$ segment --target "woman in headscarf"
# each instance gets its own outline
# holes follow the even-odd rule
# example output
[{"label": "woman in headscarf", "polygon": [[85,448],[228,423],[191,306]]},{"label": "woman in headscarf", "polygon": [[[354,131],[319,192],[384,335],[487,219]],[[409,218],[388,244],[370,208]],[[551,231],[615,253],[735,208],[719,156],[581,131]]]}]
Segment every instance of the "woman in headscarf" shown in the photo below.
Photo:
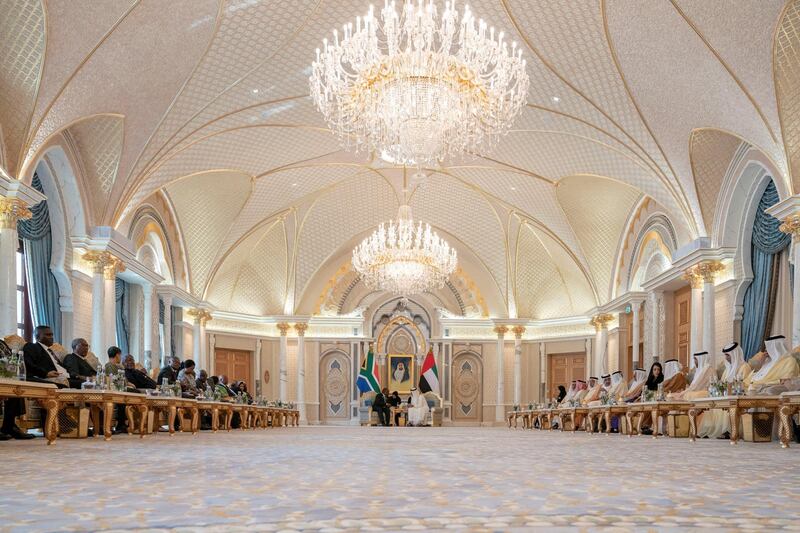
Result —
[{"label": "woman in headscarf", "polygon": [[559,391],[557,398],[557,402],[559,403],[563,401],[567,394],[567,392],[564,386],[563,385],[559,385],[558,387]]}]

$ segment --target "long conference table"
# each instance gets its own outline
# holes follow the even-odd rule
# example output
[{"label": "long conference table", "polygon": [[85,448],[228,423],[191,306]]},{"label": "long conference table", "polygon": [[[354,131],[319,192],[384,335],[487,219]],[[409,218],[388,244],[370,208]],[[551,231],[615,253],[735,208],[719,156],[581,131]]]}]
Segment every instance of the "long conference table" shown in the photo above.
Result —
[{"label": "long conference table", "polygon": [[[59,433],[58,413],[64,407],[74,405],[87,406],[91,411],[97,434],[99,415],[102,410],[104,440],[111,440],[112,434],[111,426],[115,405],[123,405],[128,424],[128,434],[138,432],[141,439],[147,434],[147,421],[151,411],[158,425],[162,413],[166,420],[170,436],[175,433],[177,418],[190,421],[181,425],[181,431],[190,431],[193,435],[199,431],[201,414],[206,413],[211,416],[211,430],[216,433],[220,429],[231,430],[234,413],[239,413],[242,431],[248,429],[299,425],[299,410],[282,407],[254,405],[176,397],[151,395],[139,393],[102,390],[58,389],[55,384],[22,381],[0,378],[0,400],[11,398],[23,398],[37,401],[46,413],[43,428],[47,443],[53,445]],[[139,418],[138,426],[134,421],[137,414]]]},{"label": "long conference table", "polygon": [[730,442],[735,445],[740,439],[741,432],[739,418],[746,410],[753,409],[771,412],[778,417],[779,439],[782,448],[788,448],[792,437],[791,417],[800,411],[800,392],[787,392],[777,396],[765,396],[749,395],[710,397],[687,400],[668,400],[592,406],[569,406],[553,408],[546,407],[511,411],[507,413],[506,420],[509,428],[533,429],[537,425],[539,429],[553,431],[553,421],[558,417],[560,431],[577,431],[580,424],[575,422],[582,418],[589,423],[584,424],[588,433],[594,432],[595,421],[605,420],[605,434],[611,433],[611,417],[624,418],[626,423],[624,433],[630,437],[642,433],[641,429],[645,414],[649,414],[654,422],[652,438],[657,438],[662,427],[661,420],[670,413],[687,415],[689,420],[689,442],[695,442],[697,435],[697,418],[704,410],[719,409],[726,411],[731,421]]}]

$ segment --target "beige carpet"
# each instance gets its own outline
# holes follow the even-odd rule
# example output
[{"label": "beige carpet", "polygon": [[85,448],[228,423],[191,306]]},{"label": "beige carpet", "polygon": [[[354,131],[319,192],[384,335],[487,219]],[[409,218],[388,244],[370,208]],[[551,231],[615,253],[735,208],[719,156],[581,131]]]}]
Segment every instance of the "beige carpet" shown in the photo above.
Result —
[{"label": "beige carpet", "polygon": [[400,428],[306,427],[227,433],[146,437],[116,436],[109,444],[99,440],[61,440],[48,448],[42,440],[0,443],[4,470],[0,487],[0,531],[38,531],[154,528],[172,530],[252,531],[421,530],[463,529],[484,531],[580,529],[663,530],[691,528],[772,530],[800,528],[797,517],[800,494],[800,445],[784,451],[775,443],[729,445],[727,441],[702,440],[692,445],[685,439],[569,434],[495,428]]}]

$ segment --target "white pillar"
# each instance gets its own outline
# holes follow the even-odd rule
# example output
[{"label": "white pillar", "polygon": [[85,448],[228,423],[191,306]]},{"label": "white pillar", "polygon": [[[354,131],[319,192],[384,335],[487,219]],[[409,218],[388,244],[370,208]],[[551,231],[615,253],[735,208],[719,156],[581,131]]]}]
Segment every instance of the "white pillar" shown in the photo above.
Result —
[{"label": "white pillar", "polygon": [[780,231],[792,236],[791,253],[791,261],[793,265],[792,322],[792,329],[791,334],[792,342],[792,346],[796,346],[800,345],[800,214],[795,213],[784,218],[780,227]]},{"label": "white pillar", "polygon": [[589,368],[592,375],[598,376],[607,372],[607,358],[608,352],[607,348],[608,340],[608,325],[613,319],[613,315],[609,314],[600,314],[592,318],[591,324],[595,326],[596,333],[595,340],[595,345],[593,351],[592,363]]},{"label": "white pillar", "polygon": [[505,418],[505,408],[504,371],[504,336],[508,329],[506,326],[497,326],[493,329],[497,335],[497,384],[496,407],[496,422],[503,422]]},{"label": "white pillar", "polygon": [[[264,384],[262,378],[262,366],[261,362],[262,340],[260,339],[256,339],[256,343],[254,356],[255,360],[255,371],[256,375],[255,380],[256,380],[253,384],[253,395],[258,398],[262,397]],[[256,387],[256,383],[260,383],[260,387]]]},{"label": "white pillar", "polygon": [[0,255],[1,259],[0,264],[0,335],[17,334],[18,315],[17,302],[17,282],[16,255],[18,244],[17,222],[31,217],[32,215],[25,202],[16,198],[0,197]]},{"label": "white pillar", "polygon": [[522,371],[521,367],[522,337],[525,331],[525,327],[519,325],[512,328],[512,330],[515,336],[514,345],[514,404],[521,406],[522,404]]},{"label": "white pillar", "polygon": [[[690,349],[692,354],[702,351],[701,348],[704,344],[703,340],[705,332],[703,326],[704,322],[702,318],[703,310],[703,284],[702,279],[694,278],[698,281],[693,281],[691,285],[691,305],[690,312],[691,318],[690,341]],[[692,356],[692,366],[694,365]]]},{"label": "white pillar", "polygon": [[[199,316],[195,315],[193,317],[193,344],[192,357],[199,368],[204,368],[204,362],[201,355],[201,320]],[[190,316],[194,315],[191,312]]]},{"label": "white pillar", "polygon": [[635,300],[632,304],[633,315],[632,334],[632,356],[634,369],[642,366],[641,359],[641,355],[639,351],[640,339],[640,310],[641,302]]},{"label": "white pillar", "polygon": [[723,265],[718,261],[704,261],[696,266],[697,272],[702,278],[703,282],[703,287],[702,340],[702,349],[710,354],[715,354],[716,350],[715,345],[715,295],[714,280],[716,273],[724,269]]},{"label": "white pillar", "polygon": [[153,306],[153,285],[149,283],[142,284],[143,302],[143,351],[141,363],[148,361],[148,365],[152,365],[153,337],[153,323],[154,319]]},{"label": "white pillar", "polygon": [[161,367],[165,367],[166,363],[167,357],[172,355],[172,295],[162,295],[162,299],[164,307],[164,335],[163,339],[164,343],[164,350],[161,357]]},{"label": "white pillar", "polygon": [[287,333],[290,327],[289,323],[278,323],[277,326],[280,331],[279,358],[279,400],[283,402],[287,401],[287,388],[288,384],[287,365]]},{"label": "white pillar", "polygon": [[103,305],[103,332],[104,342],[102,347],[94,347],[95,355],[102,361],[107,361],[107,349],[111,346],[117,345],[116,326],[116,275],[117,271],[115,266],[111,265],[106,267],[103,278],[103,288],[104,292]]},{"label": "white pillar", "polygon": [[297,357],[297,380],[296,389],[297,405],[299,412],[301,423],[307,423],[306,415],[305,382],[305,342],[304,335],[308,327],[308,323],[296,323],[294,327],[297,333],[298,338]]},{"label": "white pillar", "polygon": [[547,395],[547,381],[548,377],[547,366],[547,352],[545,343],[541,342],[539,345],[540,373],[539,393],[537,402],[545,402]]},{"label": "white pillar", "polygon": [[649,293],[650,327],[649,338],[650,336],[650,345],[648,349],[650,356],[650,360],[646,363],[649,365],[658,358],[662,358],[663,354],[660,353],[660,299],[662,295],[662,291],[653,291]]},{"label": "white pillar", "polygon": [[208,369],[209,375],[215,375],[216,373],[214,369],[215,365],[215,336],[213,333],[209,335],[208,344],[208,363],[209,367]]}]

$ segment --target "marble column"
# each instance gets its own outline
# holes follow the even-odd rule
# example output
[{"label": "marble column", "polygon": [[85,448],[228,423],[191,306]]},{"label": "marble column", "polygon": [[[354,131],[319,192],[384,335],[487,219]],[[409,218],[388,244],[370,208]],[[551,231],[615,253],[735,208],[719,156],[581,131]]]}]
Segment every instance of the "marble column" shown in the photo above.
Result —
[{"label": "marble column", "polygon": [[715,293],[714,282],[716,274],[725,269],[720,261],[704,261],[696,265],[696,273],[703,279],[702,340],[702,351],[706,351],[710,354],[716,354],[715,339]]},{"label": "marble column", "polygon": [[547,351],[545,342],[539,342],[539,349],[540,369],[539,378],[539,393],[537,402],[544,403],[546,400],[547,393],[546,389],[548,376],[547,375]]},{"label": "marble column", "polygon": [[17,334],[18,315],[17,302],[17,285],[16,254],[18,247],[17,221],[31,218],[32,214],[25,202],[17,198],[0,197],[0,255],[3,259],[0,263],[0,336]]},{"label": "marble column", "polygon": [[171,295],[162,295],[161,297],[164,307],[164,321],[163,325],[164,329],[164,335],[163,339],[164,343],[164,351],[161,358],[161,367],[165,366],[166,364],[167,357],[173,355],[172,350],[172,302],[173,300]]},{"label": "marble column", "polygon": [[505,403],[504,376],[505,372],[504,367],[504,336],[508,331],[508,327],[502,325],[494,327],[494,331],[497,335],[497,383],[496,406],[496,422],[503,422],[505,418]]},{"label": "marble column", "polygon": [[636,368],[642,367],[641,354],[639,350],[641,333],[640,330],[640,315],[641,301],[632,301],[632,307],[633,314],[632,323],[632,360],[634,368],[630,370],[632,375],[633,370]]},{"label": "marble column", "polygon": [[650,319],[649,323],[650,329],[649,333],[650,347],[646,346],[646,351],[648,351],[650,356],[650,360],[646,362],[646,366],[653,363],[656,359],[660,359],[663,354],[660,353],[660,326],[661,316],[660,301],[664,291],[653,291],[648,294]]},{"label": "marble column", "polygon": [[102,347],[94,347],[95,355],[102,361],[107,360],[107,349],[118,344],[117,338],[116,315],[116,274],[124,269],[121,262],[117,260],[105,266],[103,274],[103,290],[104,294],[103,301],[103,332],[104,342]]},{"label": "marble column", "polygon": [[591,375],[597,376],[607,373],[608,366],[607,362],[608,352],[607,348],[608,340],[608,325],[613,319],[613,315],[609,314],[601,314],[593,317],[591,323],[595,328],[596,332],[594,354],[593,360],[590,369]]},{"label": "marble column", "polygon": [[288,348],[287,333],[291,326],[288,323],[283,322],[276,324],[280,332],[279,357],[279,400],[283,402],[287,402],[287,388],[288,384],[287,365],[287,354]]},{"label": "marble column", "polygon": [[800,214],[794,214],[784,219],[779,230],[792,236],[791,255],[792,263],[794,267],[793,272],[792,317],[792,330],[791,334],[792,342],[792,346],[796,346],[800,345]]},{"label": "marble column", "polygon": [[[690,327],[690,353],[693,354],[702,351],[704,343],[703,338],[703,278],[696,271],[694,267],[689,267],[681,278],[688,281],[691,287]],[[690,366],[694,366],[694,357],[690,358]]]},{"label": "marble column", "polygon": [[142,284],[143,304],[143,360],[139,361],[148,369],[152,366],[153,338],[154,325],[153,300],[153,285],[149,283]]},{"label": "marble column", "polygon": [[254,353],[256,374],[254,384],[254,389],[253,391],[255,399],[260,399],[263,395],[263,387],[261,355],[262,349],[262,339],[256,339],[255,351]]},{"label": "marble column", "polygon": [[209,335],[208,344],[209,373],[210,374],[217,374],[214,370],[215,364],[215,345],[216,339],[213,333]]},{"label": "marble column", "polygon": [[515,336],[514,345],[514,404],[522,406],[522,371],[521,367],[522,349],[522,336],[525,331],[525,327],[518,325],[511,328]]},{"label": "marble column", "polygon": [[109,306],[106,300],[111,299],[111,317],[115,320],[114,296],[116,291],[111,292],[111,297],[107,298],[106,282],[105,277],[116,273],[114,265],[116,258],[108,252],[102,251],[88,251],[81,258],[90,265],[93,273],[92,280],[92,324],[90,344],[90,350],[101,360],[107,349],[110,345],[106,345],[107,339],[106,330],[107,324],[106,316]]},{"label": "marble column", "polygon": [[186,310],[187,316],[193,319],[193,353],[192,357],[198,366],[198,369],[208,369],[208,364],[205,347],[205,324],[212,317],[206,309],[198,308]]},{"label": "marble column", "polygon": [[293,326],[297,333],[298,346],[297,349],[297,378],[296,391],[297,405],[300,416],[300,422],[304,424],[307,423],[306,412],[305,381],[305,333],[308,327],[308,323],[297,323]]}]

